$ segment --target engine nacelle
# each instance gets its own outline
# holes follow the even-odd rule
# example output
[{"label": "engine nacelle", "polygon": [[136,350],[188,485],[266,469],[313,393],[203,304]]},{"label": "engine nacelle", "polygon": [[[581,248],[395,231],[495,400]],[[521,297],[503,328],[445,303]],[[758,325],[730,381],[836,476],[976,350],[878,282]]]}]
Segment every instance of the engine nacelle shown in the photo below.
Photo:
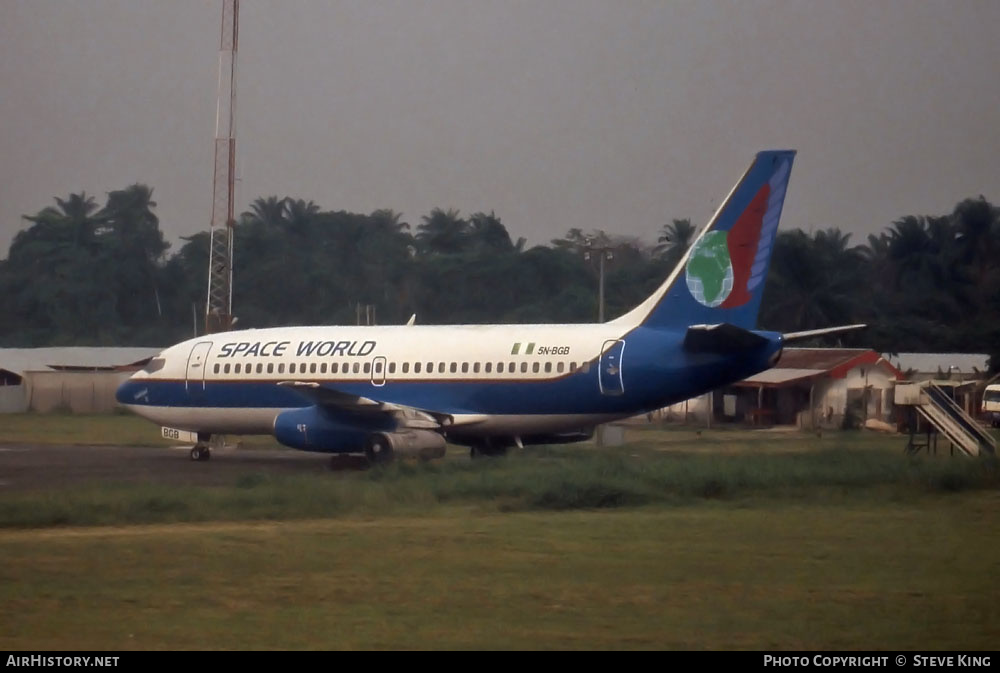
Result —
[{"label": "engine nacelle", "polygon": [[442,458],[446,452],[446,443],[444,437],[439,433],[427,430],[407,429],[402,431],[377,433],[389,442],[393,455],[402,456],[418,457],[423,459]]},{"label": "engine nacelle", "polygon": [[[274,420],[273,433],[277,440],[285,446],[306,451],[338,453],[364,453],[374,460],[381,462],[391,460],[392,456],[416,457],[427,459],[444,457],[446,450],[445,438],[437,432],[419,429],[395,429],[394,420],[388,417],[378,419],[382,424],[371,423],[376,419],[365,419],[365,424],[354,424],[330,418],[318,406],[282,411]],[[373,451],[373,442],[383,445],[379,450]]]},{"label": "engine nacelle", "polygon": [[273,427],[273,434],[280,443],[295,449],[320,452],[357,453],[365,451],[366,441],[373,430],[340,422],[327,417],[316,406],[284,411],[276,416]]}]

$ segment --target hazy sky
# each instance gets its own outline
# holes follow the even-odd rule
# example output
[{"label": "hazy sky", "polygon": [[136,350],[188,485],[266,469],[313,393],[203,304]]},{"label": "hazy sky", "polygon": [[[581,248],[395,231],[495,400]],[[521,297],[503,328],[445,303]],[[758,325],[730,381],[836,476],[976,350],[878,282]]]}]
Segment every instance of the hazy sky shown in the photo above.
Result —
[{"label": "hazy sky", "polygon": [[[313,200],[325,209],[363,212],[392,207],[414,226],[434,207],[495,211],[515,237],[542,244],[576,226],[654,240],[662,224],[678,217],[704,222],[760,148],[798,149],[782,226],[844,229],[859,243],[904,214],[946,214],[961,198],[981,195],[1000,204],[1000,3],[995,0],[656,0],[280,0],[242,0],[238,67],[238,212],[257,196],[284,195]],[[102,205],[107,192],[140,181],[153,187],[162,228],[171,241],[209,227],[221,0],[0,0],[0,258],[24,220],[59,197],[84,189]]]}]

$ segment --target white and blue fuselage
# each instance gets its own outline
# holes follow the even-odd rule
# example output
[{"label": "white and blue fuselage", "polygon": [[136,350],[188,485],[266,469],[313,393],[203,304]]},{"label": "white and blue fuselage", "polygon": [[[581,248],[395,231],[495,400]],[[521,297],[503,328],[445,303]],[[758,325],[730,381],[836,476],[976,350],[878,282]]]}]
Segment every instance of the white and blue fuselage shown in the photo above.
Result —
[{"label": "white and blue fuselage", "polygon": [[754,330],[794,151],[761,152],[664,283],[640,305],[622,317],[604,324],[335,327],[286,327],[221,333],[194,338],[166,349],[122,385],[117,394],[119,403],[162,425],[206,435],[272,433],[283,443],[301,449],[330,452],[368,452],[443,444],[443,438],[479,447],[584,439],[597,424],[661,408],[762,371],[777,362],[784,341],[781,334]]},{"label": "white and blue fuselage", "polygon": [[683,348],[684,331],[641,327],[624,333],[610,323],[601,325],[313,327],[288,327],[224,333],[193,339],[166,349],[120,388],[118,400],[137,413],[163,425],[196,432],[245,434],[272,433],[277,414],[292,408],[311,406],[315,402],[284,382],[314,383],[345,394],[452,417],[445,430],[458,437],[493,436],[516,437],[588,430],[595,425],[672,404],[765,369],[780,346],[780,335],[767,333],[768,339],[755,354],[690,353]]}]

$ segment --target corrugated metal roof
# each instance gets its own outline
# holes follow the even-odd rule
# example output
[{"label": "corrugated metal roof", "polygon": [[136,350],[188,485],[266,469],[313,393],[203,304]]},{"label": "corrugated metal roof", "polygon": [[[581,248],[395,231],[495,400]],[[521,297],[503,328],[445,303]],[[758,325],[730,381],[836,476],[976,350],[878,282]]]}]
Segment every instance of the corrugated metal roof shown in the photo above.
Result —
[{"label": "corrugated metal roof", "polygon": [[53,366],[99,368],[113,367],[127,365],[156,355],[163,349],[159,347],[50,347],[46,348],[0,348],[0,368],[21,375],[27,371],[42,371],[51,370]]},{"label": "corrugated metal roof", "polygon": [[882,355],[904,373],[911,370],[919,373],[932,374],[939,372],[948,374],[949,368],[954,367],[951,371],[966,374],[984,373],[988,371],[988,362],[990,355],[984,354],[945,353],[898,353]]},{"label": "corrugated metal roof", "polygon": [[867,349],[810,348],[786,348],[776,366],[777,369],[804,369],[829,371],[846,364],[852,360],[871,351]]},{"label": "corrugated metal roof", "polygon": [[866,349],[806,348],[786,348],[776,366],[733,385],[740,386],[779,386],[822,376],[833,378],[842,378],[853,368],[865,366],[878,366],[890,372],[895,376],[899,375],[889,362],[874,351]]},{"label": "corrugated metal roof", "polygon": [[826,374],[828,370],[816,369],[806,369],[778,368],[777,367],[765,371],[743,380],[738,385],[746,384],[759,385],[772,385],[785,384],[800,380],[804,380]]}]

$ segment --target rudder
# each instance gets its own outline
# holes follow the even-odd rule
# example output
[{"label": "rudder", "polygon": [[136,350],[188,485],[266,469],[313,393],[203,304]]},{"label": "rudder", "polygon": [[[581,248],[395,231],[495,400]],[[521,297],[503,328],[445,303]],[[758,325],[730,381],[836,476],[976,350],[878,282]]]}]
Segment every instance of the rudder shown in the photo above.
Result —
[{"label": "rudder", "polygon": [[643,303],[614,322],[625,324],[685,328],[693,324],[729,323],[749,330],[755,326],[795,152],[791,150],[761,151],[665,282]]}]

